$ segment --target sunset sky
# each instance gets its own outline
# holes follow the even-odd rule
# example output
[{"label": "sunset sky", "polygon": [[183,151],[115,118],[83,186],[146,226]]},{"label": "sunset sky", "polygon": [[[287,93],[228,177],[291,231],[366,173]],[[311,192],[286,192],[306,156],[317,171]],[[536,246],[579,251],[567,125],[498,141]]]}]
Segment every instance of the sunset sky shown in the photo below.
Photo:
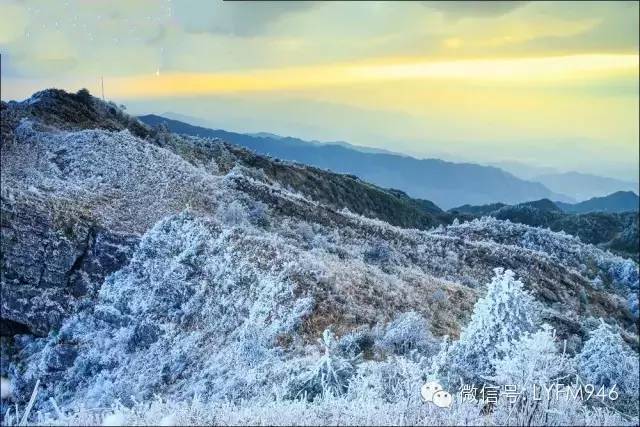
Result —
[{"label": "sunset sky", "polygon": [[519,161],[534,165],[589,172],[631,180],[638,180],[638,60],[639,2],[400,2],[352,2],[320,3],[175,1],[0,1],[0,51],[2,55],[2,100],[22,99],[47,86],[75,90],[85,86],[96,95],[100,95],[100,76],[104,76],[105,97],[127,106],[129,113],[170,112],[192,117],[212,127],[245,132],[267,132],[320,140],[339,140],[425,157],[478,162]]}]

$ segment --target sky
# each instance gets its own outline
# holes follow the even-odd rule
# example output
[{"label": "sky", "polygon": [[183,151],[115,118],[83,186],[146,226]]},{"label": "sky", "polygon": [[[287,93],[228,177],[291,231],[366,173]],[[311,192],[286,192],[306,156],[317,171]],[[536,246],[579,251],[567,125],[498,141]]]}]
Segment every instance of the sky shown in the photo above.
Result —
[{"label": "sky", "polygon": [[212,0],[68,1],[0,1],[0,37],[2,100],[20,100],[43,88],[56,87],[75,91],[85,86],[95,95],[101,95],[100,82],[103,77],[105,98],[126,106],[131,114],[171,112],[212,127],[243,132],[266,132],[324,141],[342,141],[414,155],[480,163],[511,162],[585,172],[637,181],[639,158],[639,86],[639,2],[217,2]]}]

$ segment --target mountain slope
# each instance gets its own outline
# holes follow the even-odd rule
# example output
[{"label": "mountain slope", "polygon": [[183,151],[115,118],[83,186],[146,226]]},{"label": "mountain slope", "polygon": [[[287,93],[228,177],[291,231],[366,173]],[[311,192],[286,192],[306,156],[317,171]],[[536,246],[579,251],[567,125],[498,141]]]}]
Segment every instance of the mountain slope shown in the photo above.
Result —
[{"label": "mountain slope", "polygon": [[579,203],[573,204],[558,202],[556,203],[563,211],[573,213],[604,212],[617,212],[617,213],[637,211],[640,209],[640,199],[637,194],[631,191],[620,191],[601,197],[596,197]]},{"label": "mountain slope", "polygon": [[463,203],[480,204],[495,202],[513,203],[543,198],[562,199],[564,197],[553,193],[540,184],[519,179],[497,168],[472,164],[454,163],[433,159],[416,159],[411,157],[380,153],[367,153],[337,145],[321,145],[287,137],[274,139],[205,128],[153,115],[139,117],[144,122],[152,126],[157,126],[163,123],[173,132],[203,137],[219,138],[229,142],[249,148],[255,152],[286,160],[294,161],[342,173],[354,174],[362,179],[383,187],[401,189],[414,198],[427,199],[444,208],[449,208]]},{"label": "mountain slope", "polygon": [[571,196],[580,202],[594,197],[604,196],[619,191],[632,191],[638,194],[638,183],[619,180],[612,178],[575,172],[567,172],[565,173],[558,173],[544,174],[533,177],[532,180],[539,182],[555,192]]}]

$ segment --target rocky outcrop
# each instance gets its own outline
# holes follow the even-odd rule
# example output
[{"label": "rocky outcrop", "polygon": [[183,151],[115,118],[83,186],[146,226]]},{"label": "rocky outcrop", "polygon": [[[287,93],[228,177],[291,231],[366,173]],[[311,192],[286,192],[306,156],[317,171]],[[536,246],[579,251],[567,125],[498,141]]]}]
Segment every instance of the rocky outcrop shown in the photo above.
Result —
[{"label": "rocky outcrop", "polygon": [[83,298],[93,296],[105,277],[127,263],[138,241],[136,236],[113,233],[97,225],[92,219],[68,206],[57,206],[49,201],[23,195],[13,198],[1,197],[1,212],[2,254],[1,258],[2,280],[2,294],[1,331],[3,335],[28,332],[38,335],[44,335],[60,326],[61,322],[78,304]]}]

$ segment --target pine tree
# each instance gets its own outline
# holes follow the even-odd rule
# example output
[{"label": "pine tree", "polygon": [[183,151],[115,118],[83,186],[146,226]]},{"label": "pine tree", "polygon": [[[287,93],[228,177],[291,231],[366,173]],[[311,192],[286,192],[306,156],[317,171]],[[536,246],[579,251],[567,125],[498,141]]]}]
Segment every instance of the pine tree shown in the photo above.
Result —
[{"label": "pine tree", "polygon": [[[452,347],[449,357],[449,364],[450,374],[461,379],[466,383],[482,384],[487,378],[491,378],[494,374],[492,361],[501,358],[504,352],[504,345],[514,342],[525,332],[534,332],[538,323],[538,306],[533,296],[525,290],[521,281],[515,279],[514,273],[510,270],[505,271],[501,268],[496,268],[495,276],[487,288],[487,294],[475,304],[470,322],[463,330],[459,340]],[[449,378],[457,383],[457,378]]]},{"label": "pine tree", "polygon": [[633,352],[625,343],[619,333],[615,332],[611,327],[601,320],[599,327],[590,333],[590,337],[585,344],[582,351],[578,356],[579,373],[585,382],[598,386],[612,387],[615,385],[624,394],[638,396],[638,354]]}]

